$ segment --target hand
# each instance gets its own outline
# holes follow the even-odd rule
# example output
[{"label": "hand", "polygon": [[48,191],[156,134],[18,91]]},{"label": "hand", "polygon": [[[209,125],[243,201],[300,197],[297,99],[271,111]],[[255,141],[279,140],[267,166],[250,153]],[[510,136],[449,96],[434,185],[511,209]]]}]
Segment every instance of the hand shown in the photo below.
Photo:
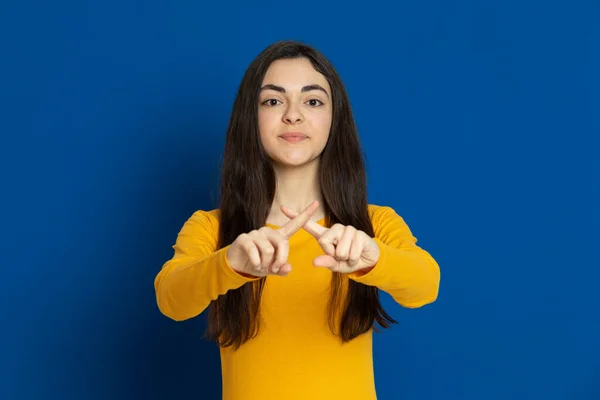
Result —
[{"label": "hand", "polygon": [[[345,226],[341,224],[336,224],[329,228],[324,227],[311,220],[307,220],[303,228],[318,240],[319,244],[326,254],[321,256],[316,257],[313,261],[313,266],[329,268],[332,272],[350,273],[363,270],[365,272],[376,265],[380,255],[380,250],[378,246],[372,238],[364,232],[357,229],[351,226]],[[294,211],[282,205],[281,209],[284,214],[290,218],[297,218],[299,215]]]},{"label": "hand", "polygon": [[253,231],[239,235],[231,245],[227,251],[226,257],[232,268],[241,274],[256,277],[266,276],[270,274],[282,276],[287,276],[293,267],[288,263],[289,245],[289,238],[306,223],[318,208],[319,202],[315,201],[283,226],[277,229],[273,229],[265,226]]}]

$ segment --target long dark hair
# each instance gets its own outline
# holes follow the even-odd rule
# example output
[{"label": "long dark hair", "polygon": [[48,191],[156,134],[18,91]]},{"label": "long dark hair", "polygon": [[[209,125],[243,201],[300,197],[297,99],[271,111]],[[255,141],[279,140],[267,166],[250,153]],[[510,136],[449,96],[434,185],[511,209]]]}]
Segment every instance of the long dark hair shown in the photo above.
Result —
[{"label": "long dark hair", "polygon": [[[233,107],[227,131],[220,177],[220,214],[219,249],[229,245],[240,235],[262,227],[267,220],[275,194],[276,183],[274,170],[260,140],[257,118],[260,87],[267,70],[273,61],[280,59],[307,58],[314,68],[326,78],[331,87],[333,106],[332,125],[328,141],[322,153],[320,163],[320,178],[326,225],[330,227],[335,223],[351,225],[373,237],[374,231],[368,212],[366,174],[358,134],[345,87],[334,67],[320,52],[305,44],[293,41],[282,41],[273,44],[263,50],[249,66],[241,82]],[[339,273],[333,273],[331,284],[331,295],[328,307],[328,320],[331,331],[339,335],[345,343],[373,328],[375,320],[384,329],[397,322],[382,309],[377,288],[358,283]],[[223,347],[231,346],[235,349],[258,334],[260,301],[266,278],[261,278],[222,295],[211,303],[209,310],[207,336]],[[345,287],[347,295],[342,299]]]}]

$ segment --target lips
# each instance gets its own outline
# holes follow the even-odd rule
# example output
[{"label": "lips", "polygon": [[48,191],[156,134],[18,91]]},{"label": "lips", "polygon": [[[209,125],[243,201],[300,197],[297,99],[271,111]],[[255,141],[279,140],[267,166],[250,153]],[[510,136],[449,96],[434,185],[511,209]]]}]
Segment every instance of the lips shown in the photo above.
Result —
[{"label": "lips", "polygon": [[280,136],[285,139],[303,139],[307,138],[307,135],[304,134],[299,132],[287,132]]}]

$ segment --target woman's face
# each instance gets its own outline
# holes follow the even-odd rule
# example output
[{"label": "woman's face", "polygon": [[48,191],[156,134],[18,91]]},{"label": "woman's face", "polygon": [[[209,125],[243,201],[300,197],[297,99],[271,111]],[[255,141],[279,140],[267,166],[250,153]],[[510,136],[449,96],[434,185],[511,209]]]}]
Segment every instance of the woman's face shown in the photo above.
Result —
[{"label": "woman's face", "polygon": [[332,119],[332,110],[331,89],[325,77],[314,69],[309,60],[303,59],[283,59],[273,62],[267,71],[262,84],[259,97],[258,118],[258,124],[261,140],[268,155],[277,165],[286,166],[298,166],[306,164],[318,158],[322,152],[328,140]]}]

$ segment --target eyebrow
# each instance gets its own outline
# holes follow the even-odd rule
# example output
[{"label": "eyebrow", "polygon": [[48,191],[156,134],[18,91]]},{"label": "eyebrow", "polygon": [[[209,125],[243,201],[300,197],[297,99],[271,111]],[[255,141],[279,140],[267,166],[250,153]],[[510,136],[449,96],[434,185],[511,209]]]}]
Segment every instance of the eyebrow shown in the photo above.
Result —
[{"label": "eyebrow", "polygon": [[[311,84],[313,85],[309,85],[302,87],[301,92],[306,92],[310,91],[317,90],[321,91],[325,93],[328,98],[330,96],[329,95],[325,89],[321,86],[317,84]],[[267,84],[262,87],[261,87],[260,91],[267,90],[273,90],[282,93],[286,93],[286,91],[283,87],[272,84]]]}]

